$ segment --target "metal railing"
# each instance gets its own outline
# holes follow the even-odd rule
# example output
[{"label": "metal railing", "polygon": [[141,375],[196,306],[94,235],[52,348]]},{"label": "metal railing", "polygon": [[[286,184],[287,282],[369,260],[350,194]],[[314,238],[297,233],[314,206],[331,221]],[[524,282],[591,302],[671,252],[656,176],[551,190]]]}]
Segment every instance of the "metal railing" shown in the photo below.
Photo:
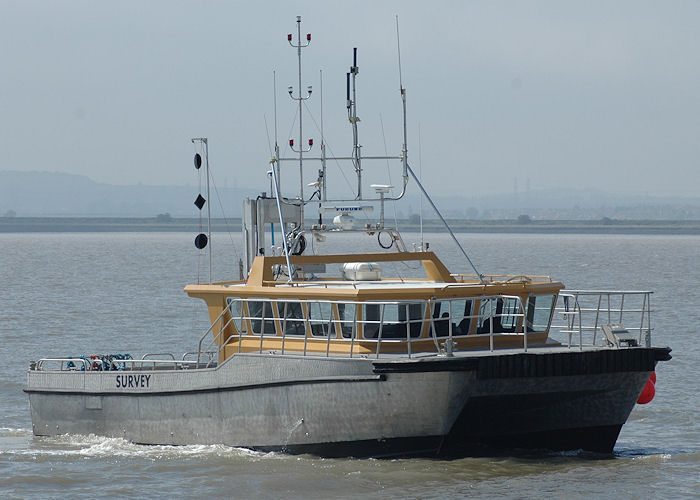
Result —
[{"label": "metal railing", "polygon": [[506,282],[533,282],[552,283],[552,278],[547,275],[517,275],[495,274],[483,274],[479,276],[474,274],[456,273],[452,273],[449,275],[456,279],[458,283],[466,282],[469,283],[479,283],[480,276],[484,281],[489,283]]},{"label": "metal railing", "polygon": [[[209,345],[216,346],[217,358],[226,344],[236,342],[238,352],[242,352],[244,340],[253,338],[259,339],[258,352],[271,350],[264,341],[278,340],[282,354],[289,350],[304,355],[330,355],[332,343],[349,343],[348,356],[356,355],[354,347],[357,342],[375,345],[374,354],[378,358],[385,344],[405,345],[405,352],[410,358],[414,352],[414,344],[424,341],[432,339],[436,352],[443,353],[447,350],[439,343],[460,338],[489,338],[489,350],[495,349],[495,339],[502,335],[517,335],[522,337],[522,349],[528,350],[528,336],[524,335],[525,325],[525,307],[520,296],[510,295],[490,295],[465,298],[398,301],[342,301],[256,298],[230,298],[227,307],[215,320],[200,340],[200,348],[207,336],[214,332]],[[475,321],[482,328],[464,331],[456,327],[465,320],[469,326]],[[325,307],[326,315],[314,317],[310,312],[315,305]],[[303,348],[289,349],[288,343],[290,339],[303,340]],[[320,341],[325,341],[325,352],[310,349],[310,340],[318,346]],[[511,301],[509,310],[498,312],[499,302]],[[447,306],[441,317],[435,317],[437,303]],[[235,332],[222,342],[225,329],[230,326],[235,327]],[[351,317],[341,316],[340,307],[352,310]],[[508,331],[499,326],[507,319],[512,326]],[[376,310],[372,318],[367,316],[368,306]],[[455,310],[454,303],[461,305],[462,312]],[[469,313],[464,312],[466,302],[470,304]],[[419,315],[410,310],[416,307],[420,309]],[[483,304],[488,304],[488,310],[484,310]],[[362,314],[357,313],[362,307]]]},{"label": "metal railing", "polygon": [[[164,370],[173,369],[177,370],[198,368],[202,368],[207,366],[200,366],[197,361],[177,360],[171,353],[166,353],[161,355],[172,356],[172,359],[155,359],[149,358],[116,360],[110,363],[106,363],[100,359],[91,359],[82,357],[74,358],[70,357],[60,358],[42,358],[35,362],[30,362],[30,371],[69,371],[92,372],[114,372],[144,370]],[[46,367],[51,364],[56,365],[57,363],[57,368]]]},{"label": "metal railing", "polygon": [[[220,358],[220,352],[223,347],[221,339],[226,329],[232,322],[233,318],[231,317],[224,323],[225,314],[230,313],[230,307],[225,307],[219,315],[201,337],[198,343],[197,357],[196,364],[200,366],[202,355],[208,355],[209,360],[205,365],[206,368],[212,367]],[[215,330],[217,323],[219,326],[218,331],[212,335],[208,343],[203,347],[205,341]],[[186,356],[191,353],[185,353],[183,357],[183,361]]]},{"label": "metal railing", "polygon": [[634,339],[637,345],[651,346],[651,291],[613,291],[591,290],[569,290],[560,293],[555,311],[555,318],[563,320],[563,324],[552,323],[549,336],[563,335],[565,339],[556,339],[571,347],[579,347],[598,345],[619,346],[620,335],[611,331],[630,333],[626,340]]},{"label": "metal railing", "polygon": [[60,363],[59,368],[60,371],[88,371],[92,369],[92,363],[94,362],[102,364],[102,360],[93,360],[82,358],[75,358],[67,357],[65,358],[42,358],[35,362],[30,362],[30,369],[40,371],[45,371],[44,365],[50,363]]},{"label": "metal railing", "polygon": [[[404,354],[411,358],[416,352],[433,352],[450,357],[458,339],[488,339],[488,350],[495,351],[497,338],[510,335],[519,340],[508,345],[528,351],[528,333],[542,333],[549,327],[549,336],[565,346],[582,349],[586,346],[606,346],[618,349],[622,344],[651,346],[651,291],[568,290],[559,294],[554,308],[539,308],[539,326],[533,319],[538,313],[532,296],[528,297],[527,306],[518,295],[484,295],[476,297],[397,301],[347,301],[247,298],[230,297],[226,307],[201,337],[196,351],[185,353],[180,360],[170,353],[147,353],[140,359],[113,359],[109,356],[87,357],[44,358],[30,365],[30,370],[46,370],[49,363],[58,364],[53,370],[90,372],[117,370],[176,370],[214,367],[222,358],[223,348],[235,343],[237,352],[243,352],[244,341],[253,339],[258,342],[255,352],[278,351],[303,355],[330,356],[334,347],[345,343],[345,348],[333,350],[335,355],[379,357],[387,352]],[[359,341],[365,349],[360,355],[355,348]],[[430,341],[434,348],[426,351],[426,341]],[[251,352],[249,343],[244,352]]]}]

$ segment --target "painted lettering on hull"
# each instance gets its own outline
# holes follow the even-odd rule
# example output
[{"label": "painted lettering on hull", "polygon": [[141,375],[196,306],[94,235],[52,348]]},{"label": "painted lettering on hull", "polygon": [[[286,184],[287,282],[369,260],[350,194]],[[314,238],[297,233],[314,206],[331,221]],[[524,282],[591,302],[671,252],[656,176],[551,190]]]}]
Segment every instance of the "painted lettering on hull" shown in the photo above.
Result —
[{"label": "painted lettering on hull", "polygon": [[116,388],[149,388],[151,375],[116,375]]}]

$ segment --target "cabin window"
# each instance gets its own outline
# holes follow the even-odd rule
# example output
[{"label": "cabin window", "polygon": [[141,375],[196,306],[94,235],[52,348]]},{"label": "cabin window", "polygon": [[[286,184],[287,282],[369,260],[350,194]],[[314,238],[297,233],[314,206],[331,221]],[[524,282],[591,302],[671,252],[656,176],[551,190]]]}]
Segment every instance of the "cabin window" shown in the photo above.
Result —
[{"label": "cabin window", "polygon": [[[435,334],[439,337],[449,336],[451,322],[453,336],[460,335],[468,335],[471,321],[471,314],[473,302],[469,299],[460,299],[456,300],[435,302],[433,310],[433,321],[435,328]],[[428,333],[432,335],[432,330]]]},{"label": "cabin window", "polygon": [[522,314],[519,300],[515,298],[499,298],[482,299],[480,302],[477,333],[481,334],[496,333],[514,333],[517,329],[519,318]]},{"label": "cabin window", "polygon": [[328,336],[332,331],[332,308],[330,303],[326,302],[307,302],[309,320],[312,335],[317,336]]},{"label": "cabin window", "polygon": [[274,320],[274,316],[272,310],[272,304],[267,301],[248,301],[248,309],[251,321],[251,326],[253,334],[276,334]]},{"label": "cabin window", "polygon": [[281,320],[282,320],[282,329],[285,335],[306,335],[305,320],[301,303],[297,302],[278,302],[278,308]]},{"label": "cabin window", "polygon": [[364,307],[364,338],[374,338],[379,337],[379,330],[382,317],[382,308],[384,309],[383,318],[383,325],[381,335],[381,339],[405,339],[410,329],[410,336],[414,338],[419,337],[421,333],[424,315],[424,304],[420,303],[408,304],[405,303],[401,304],[366,304]]},{"label": "cabin window", "polygon": [[338,317],[341,329],[341,333],[344,338],[356,338],[357,334],[355,330],[356,304],[345,304],[341,303],[337,305],[338,309]]},{"label": "cabin window", "polygon": [[548,329],[556,299],[556,294],[549,294],[545,295],[532,295],[528,297],[526,319],[527,332],[544,332]]}]

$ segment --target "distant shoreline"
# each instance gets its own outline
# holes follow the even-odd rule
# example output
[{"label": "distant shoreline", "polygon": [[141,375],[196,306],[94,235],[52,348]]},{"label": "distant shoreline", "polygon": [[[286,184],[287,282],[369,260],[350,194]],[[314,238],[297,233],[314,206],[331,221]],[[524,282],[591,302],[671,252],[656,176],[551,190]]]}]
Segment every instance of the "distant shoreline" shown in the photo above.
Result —
[{"label": "distant shoreline", "polygon": [[[452,230],[459,233],[514,233],[535,234],[539,233],[586,234],[659,234],[700,235],[700,220],[625,220],[606,219],[602,220],[532,220],[522,224],[515,220],[449,220]],[[156,217],[145,218],[127,217],[0,217],[0,233],[136,232],[191,232],[200,230],[200,220],[192,218],[173,218],[166,220]],[[239,232],[241,228],[241,218],[233,218],[226,220],[216,217],[212,222],[212,232]],[[423,225],[424,232],[441,232],[446,229],[437,220],[426,220]],[[412,221],[399,221],[400,230],[407,232],[419,232],[420,226]],[[205,232],[207,227],[205,219],[201,224]],[[308,221],[309,226],[314,222]]]}]

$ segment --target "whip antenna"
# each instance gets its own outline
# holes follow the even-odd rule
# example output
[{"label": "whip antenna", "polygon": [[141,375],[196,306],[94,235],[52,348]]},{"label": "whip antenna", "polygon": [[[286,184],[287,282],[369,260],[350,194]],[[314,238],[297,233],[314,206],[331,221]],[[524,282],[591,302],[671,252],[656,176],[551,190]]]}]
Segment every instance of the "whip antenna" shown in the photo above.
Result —
[{"label": "whip antenna", "polygon": [[407,148],[407,122],[406,99],[406,92],[403,86],[402,81],[401,56],[400,45],[399,26],[398,15],[395,16],[396,22],[397,46],[400,92],[402,100],[403,112],[403,145],[402,154],[404,187],[408,181],[409,176],[408,173]]},{"label": "whip antenna", "polygon": [[276,72],[277,71],[273,70],[273,96],[274,118],[274,135],[275,145],[277,148],[278,142],[278,136],[277,115],[277,101],[276,94],[277,96],[276,85]]},{"label": "whip antenna", "polygon": [[[278,140],[277,110],[277,101],[276,78],[276,70],[273,70],[273,96],[274,118],[274,157],[271,159],[271,163],[273,163],[272,168],[276,170],[277,178],[279,181],[280,173],[280,158]],[[272,189],[271,194],[272,196]]]},{"label": "whip antenna", "polygon": [[399,73],[400,89],[402,94],[404,93],[404,89],[402,83],[402,79],[401,58],[400,43],[399,28],[399,24],[398,15],[395,16],[396,22],[397,45],[398,59],[398,69]]}]

